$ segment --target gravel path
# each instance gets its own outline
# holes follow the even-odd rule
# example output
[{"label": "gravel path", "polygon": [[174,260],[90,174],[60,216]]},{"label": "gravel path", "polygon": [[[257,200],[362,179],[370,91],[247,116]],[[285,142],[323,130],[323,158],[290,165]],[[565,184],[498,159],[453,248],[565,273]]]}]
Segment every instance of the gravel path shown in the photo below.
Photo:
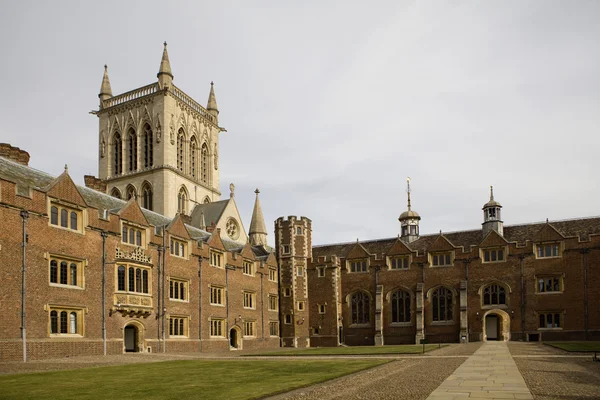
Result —
[{"label": "gravel path", "polygon": [[509,349],[524,379],[535,399],[546,400],[579,400],[600,399],[600,362],[592,362],[592,354],[571,353],[542,344],[522,343],[515,343],[509,342]]}]

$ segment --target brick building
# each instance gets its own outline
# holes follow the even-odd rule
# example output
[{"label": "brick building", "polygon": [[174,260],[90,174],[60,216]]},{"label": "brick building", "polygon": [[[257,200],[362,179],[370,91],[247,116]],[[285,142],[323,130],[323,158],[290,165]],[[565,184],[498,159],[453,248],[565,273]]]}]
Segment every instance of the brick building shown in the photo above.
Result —
[{"label": "brick building", "polygon": [[290,346],[374,345],[429,342],[449,342],[491,340],[600,340],[600,315],[589,306],[600,301],[600,217],[505,226],[501,218],[501,206],[490,192],[490,201],[483,206],[482,229],[420,236],[419,227],[420,215],[411,209],[409,185],[407,210],[400,215],[400,234],[393,238],[314,246],[311,242],[311,221],[304,217],[279,218],[275,223],[276,251],[281,271],[281,303],[282,345]]}]

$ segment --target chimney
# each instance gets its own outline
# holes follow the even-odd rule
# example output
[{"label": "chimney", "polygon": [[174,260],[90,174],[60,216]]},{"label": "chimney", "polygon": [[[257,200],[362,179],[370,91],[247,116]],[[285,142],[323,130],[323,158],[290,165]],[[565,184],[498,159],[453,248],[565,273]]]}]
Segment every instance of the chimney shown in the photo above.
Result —
[{"label": "chimney", "polygon": [[103,193],[106,193],[107,188],[107,184],[104,180],[94,177],[96,176],[90,175],[84,175],[84,180],[86,188],[87,187]]},{"label": "chimney", "polygon": [[29,153],[16,147],[14,147],[7,143],[0,143],[0,156],[21,164],[27,166],[30,159]]}]

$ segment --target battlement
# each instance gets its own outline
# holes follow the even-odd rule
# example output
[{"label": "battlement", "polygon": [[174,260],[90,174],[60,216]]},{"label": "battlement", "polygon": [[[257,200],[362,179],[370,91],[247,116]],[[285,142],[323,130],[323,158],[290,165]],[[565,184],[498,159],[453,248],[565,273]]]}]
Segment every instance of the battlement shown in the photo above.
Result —
[{"label": "battlement", "polygon": [[282,217],[277,218],[276,222],[275,220],[276,226],[280,224],[286,223],[290,223],[303,222],[307,224],[311,224],[312,222],[309,218],[302,216],[299,217],[295,216],[288,216],[287,218],[282,216]]}]

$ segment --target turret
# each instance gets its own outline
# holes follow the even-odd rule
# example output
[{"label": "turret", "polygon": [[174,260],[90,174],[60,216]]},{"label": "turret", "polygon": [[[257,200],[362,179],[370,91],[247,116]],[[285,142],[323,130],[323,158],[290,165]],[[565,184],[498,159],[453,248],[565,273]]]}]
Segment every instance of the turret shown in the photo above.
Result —
[{"label": "turret", "polygon": [[490,186],[490,200],[484,205],[482,209],[484,214],[484,221],[482,225],[483,236],[485,237],[491,230],[494,230],[503,237],[503,222],[501,219],[501,210],[502,206],[498,202],[494,200],[493,190],[493,186]]},{"label": "turret", "polygon": [[251,245],[256,246],[260,245],[265,246],[267,245],[267,232],[262,211],[259,199],[259,190],[258,187],[255,191],[256,197],[250,226],[249,231],[249,240]]},{"label": "turret", "polygon": [[410,179],[411,178],[407,177],[407,210],[402,213],[398,219],[401,225],[401,239],[408,243],[415,241],[419,238],[419,222],[421,218],[416,211],[411,210],[411,202],[410,195],[411,191],[410,186]]},{"label": "turret", "polygon": [[108,74],[107,69],[107,65],[104,65],[104,73],[102,81],[101,86],[100,92],[98,96],[100,100],[100,109],[102,108],[103,104],[104,101],[112,97],[112,91]]},{"label": "turret", "polygon": [[167,49],[167,42],[164,42],[164,47],[161,61],[159,71],[157,75],[158,80],[160,88],[170,87],[174,78],[172,73],[169,59]]}]

